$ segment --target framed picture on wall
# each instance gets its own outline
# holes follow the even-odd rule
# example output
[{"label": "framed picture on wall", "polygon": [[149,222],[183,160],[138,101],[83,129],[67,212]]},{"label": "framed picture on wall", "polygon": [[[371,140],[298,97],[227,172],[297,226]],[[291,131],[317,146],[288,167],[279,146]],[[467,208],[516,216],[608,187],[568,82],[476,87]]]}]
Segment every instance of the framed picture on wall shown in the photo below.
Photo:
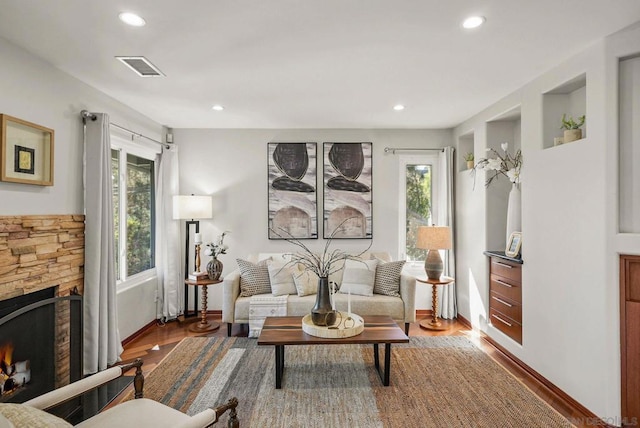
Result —
[{"label": "framed picture on wall", "polygon": [[366,142],[354,143],[350,142],[325,142],[323,149],[323,206],[323,220],[324,238],[363,239],[372,239],[372,142]]},{"label": "framed picture on wall", "polygon": [[54,130],[29,122],[3,114],[0,117],[1,134],[0,139],[0,181],[47,186],[53,186],[53,174]]},{"label": "framed picture on wall", "polygon": [[269,239],[284,239],[284,237],[292,237],[298,239],[318,239],[317,202],[317,173],[316,160],[317,144],[313,142],[270,142],[268,146],[268,235]]}]

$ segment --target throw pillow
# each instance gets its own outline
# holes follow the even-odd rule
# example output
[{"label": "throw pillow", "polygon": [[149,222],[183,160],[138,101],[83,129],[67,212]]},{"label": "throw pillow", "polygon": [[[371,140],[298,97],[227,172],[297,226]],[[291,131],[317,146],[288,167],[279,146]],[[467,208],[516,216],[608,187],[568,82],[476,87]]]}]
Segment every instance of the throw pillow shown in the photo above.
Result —
[{"label": "throw pillow", "polygon": [[293,277],[298,296],[302,297],[303,296],[315,294],[317,293],[318,285],[318,278],[316,274],[310,271],[301,271],[301,272],[294,274]]},{"label": "throw pillow", "polygon": [[294,272],[292,268],[283,264],[275,263],[271,263],[268,267],[269,277],[273,296],[279,296],[291,294],[297,294],[297,290],[294,281]]},{"label": "throw pillow", "polygon": [[364,260],[363,261],[347,260],[345,263],[342,283],[338,292],[346,294],[350,293],[355,295],[372,296],[373,294],[375,275],[378,260]]},{"label": "throw pillow", "polygon": [[253,295],[271,293],[271,290],[268,267],[269,259],[260,261],[258,265],[242,259],[236,259],[240,272],[240,288],[241,290],[240,297],[249,297]]},{"label": "throw pillow", "polygon": [[7,420],[11,422],[15,428],[67,428],[72,426],[64,420],[42,410],[36,408],[21,404],[0,403],[0,414],[4,416]]},{"label": "throw pillow", "polygon": [[400,297],[400,277],[405,261],[399,261],[384,263],[379,263],[376,268],[374,287],[373,293],[396,297]]}]

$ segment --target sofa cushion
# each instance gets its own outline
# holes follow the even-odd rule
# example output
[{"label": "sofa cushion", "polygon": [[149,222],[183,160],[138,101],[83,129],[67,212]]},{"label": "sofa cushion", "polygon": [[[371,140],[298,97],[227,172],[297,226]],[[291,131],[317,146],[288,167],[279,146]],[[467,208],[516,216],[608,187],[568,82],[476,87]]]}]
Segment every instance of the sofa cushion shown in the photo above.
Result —
[{"label": "sofa cushion", "polygon": [[257,294],[271,293],[270,279],[269,276],[268,263],[270,259],[263,260],[256,264],[250,262],[242,259],[236,259],[240,272],[240,297],[248,297]]},{"label": "sofa cushion", "polygon": [[[396,320],[405,320],[404,302],[401,298],[376,294],[371,297],[356,295],[351,295],[351,302],[352,312],[362,316],[371,315],[387,315]],[[309,314],[314,305],[316,299],[315,295],[309,295],[302,297],[295,295],[289,295],[287,303],[287,316],[303,316]],[[250,297],[241,297],[236,300],[235,307],[235,318],[236,322],[249,323]],[[348,304],[348,295],[339,293],[335,295],[336,310],[346,311]]]},{"label": "sofa cushion", "polygon": [[27,405],[6,403],[0,403],[0,415],[4,416],[15,428],[68,428],[73,426],[64,420],[44,411]]},{"label": "sofa cushion", "polygon": [[397,297],[400,297],[399,289],[400,287],[400,276],[405,262],[403,259],[402,261],[398,261],[386,263],[379,263],[376,267],[374,286],[373,293]]},{"label": "sofa cushion", "polygon": [[297,290],[294,281],[294,269],[281,263],[271,263],[268,267],[269,279],[273,296],[279,296],[291,294],[297,294]]},{"label": "sofa cushion", "polygon": [[318,285],[318,277],[315,273],[308,271],[301,271],[297,273],[294,273],[293,277],[298,296],[302,297],[305,296],[315,294],[317,293]]},{"label": "sofa cushion", "polygon": [[360,261],[352,260],[347,260],[345,263],[342,283],[340,286],[339,292],[343,293],[367,296],[373,296],[374,283],[375,277],[376,267],[378,260],[375,259],[371,260],[364,260]]}]

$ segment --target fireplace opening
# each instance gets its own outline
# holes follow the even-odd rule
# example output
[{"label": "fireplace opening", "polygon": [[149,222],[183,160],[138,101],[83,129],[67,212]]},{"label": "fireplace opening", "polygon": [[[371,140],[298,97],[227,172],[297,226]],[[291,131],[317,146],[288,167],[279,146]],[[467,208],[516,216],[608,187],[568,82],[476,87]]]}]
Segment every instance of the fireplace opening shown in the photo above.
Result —
[{"label": "fireplace opening", "polygon": [[81,378],[82,372],[82,297],[77,295],[55,297],[57,287],[52,287],[10,299],[0,301],[0,402],[21,403]]}]

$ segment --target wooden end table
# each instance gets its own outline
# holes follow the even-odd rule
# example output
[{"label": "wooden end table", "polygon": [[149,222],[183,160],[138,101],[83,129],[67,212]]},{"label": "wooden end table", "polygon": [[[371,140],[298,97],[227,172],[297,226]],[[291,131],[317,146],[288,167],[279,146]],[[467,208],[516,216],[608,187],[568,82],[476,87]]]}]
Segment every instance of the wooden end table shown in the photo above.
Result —
[{"label": "wooden end table", "polygon": [[440,331],[447,330],[450,326],[444,326],[439,320],[437,314],[438,305],[437,286],[440,285],[447,285],[454,281],[454,278],[443,276],[438,279],[427,279],[415,278],[418,282],[432,285],[432,314],[431,321],[427,318],[420,321],[420,326],[426,329]]},{"label": "wooden end table", "polygon": [[[344,338],[323,338],[310,335],[302,330],[302,317],[266,317],[265,321],[258,340],[258,345],[273,345],[275,349],[275,389],[281,389],[285,363],[285,345],[329,345],[352,344],[373,344],[374,365],[384,386],[389,386],[390,382],[391,348],[391,343],[409,343],[409,338],[393,319],[387,316],[363,316],[365,325],[363,332],[355,336]],[[379,353],[379,344],[384,344],[385,348],[384,357],[384,371],[380,368]]]},{"label": "wooden end table", "polygon": [[198,286],[202,287],[202,296],[201,317],[199,322],[191,324],[188,328],[190,331],[199,333],[212,331],[217,329],[220,327],[220,323],[213,321],[207,321],[207,303],[208,285],[218,284],[222,282],[222,280],[216,280],[204,279],[196,281],[185,279],[185,284],[193,286]]}]

